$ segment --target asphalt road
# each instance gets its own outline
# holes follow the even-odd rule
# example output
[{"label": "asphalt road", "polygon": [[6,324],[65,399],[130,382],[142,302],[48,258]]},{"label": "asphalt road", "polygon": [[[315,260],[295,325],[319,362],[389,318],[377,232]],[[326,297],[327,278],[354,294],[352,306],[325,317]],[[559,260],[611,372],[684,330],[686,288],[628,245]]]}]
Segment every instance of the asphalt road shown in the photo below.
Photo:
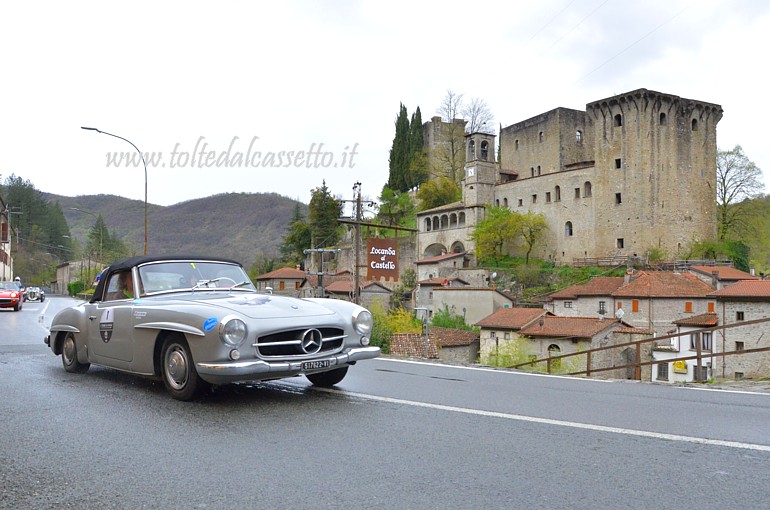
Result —
[{"label": "asphalt road", "polygon": [[41,340],[54,311],[70,300],[53,298],[41,306],[29,302],[21,312],[0,312],[0,453],[0,508],[244,508],[392,508],[405,509],[534,508],[682,509],[681,507],[770,509],[770,395],[720,391],[706,391],[652,384],[591,381],[381,359],[358,363],[336,390],[315,390],[302,378],[256,384],[220,387],[199,401],[184,404],[167,397],[162,383],[92,366],[87,375],[68,374]]}]

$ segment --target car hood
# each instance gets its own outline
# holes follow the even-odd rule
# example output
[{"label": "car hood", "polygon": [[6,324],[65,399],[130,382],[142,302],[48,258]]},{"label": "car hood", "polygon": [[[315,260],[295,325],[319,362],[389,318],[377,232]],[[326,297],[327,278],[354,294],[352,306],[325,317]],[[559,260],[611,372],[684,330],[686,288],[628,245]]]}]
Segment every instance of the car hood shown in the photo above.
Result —
[{"label": "car hood", "polygon": [[334,311],[318,303],[301,299],[275,295],[248,293],[196,293],[183,296],[175,296],[171,301],[183,302],[189,304],[205,304],[222,308],[256,319],[290,318],[334,315]]}]

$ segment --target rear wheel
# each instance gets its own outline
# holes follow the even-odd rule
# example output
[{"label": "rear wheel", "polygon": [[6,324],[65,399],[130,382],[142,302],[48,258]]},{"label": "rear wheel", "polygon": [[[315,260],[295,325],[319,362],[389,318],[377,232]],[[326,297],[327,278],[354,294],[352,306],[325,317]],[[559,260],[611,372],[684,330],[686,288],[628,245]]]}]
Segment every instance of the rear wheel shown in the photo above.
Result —
[{"label": "rear wheel", "polygon": [[161,372],[164,383],[171,396],[176,399],[186,401],[194,399],[207,387],[206,383],[198,376],[189,347],[185,339],[179,336],[170,336],[164,342],[161,353]]},{"label": "rear wheel", "polygon": [[310,374],[306,374],[307,379],[314,385],[324,387],[330,387],[335,385],[342,381],[346,375],[348,368],[347,366],[325,372]]},{"label": "rear wheel", "polygon": [[65,371],[72,373],[83,373],[89,370],[90,363],[82,363],[78,361],[77,354],[77,346],[75,338],[72,333],[67,333],[62,345],[62,353],[61,351],[62,363]]}]

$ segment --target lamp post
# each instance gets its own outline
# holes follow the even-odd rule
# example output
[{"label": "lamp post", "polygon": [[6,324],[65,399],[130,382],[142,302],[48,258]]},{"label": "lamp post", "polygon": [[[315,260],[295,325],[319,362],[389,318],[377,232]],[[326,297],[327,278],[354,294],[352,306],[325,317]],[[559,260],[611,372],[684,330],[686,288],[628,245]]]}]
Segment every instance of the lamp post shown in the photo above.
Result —
[{"label": "lamp post", "polygon": [[[98,262],[101,263],[103,256],[103,236],[104,224],[100,225],[99,226],[100,243],[99,248],[99,258]],[[93,216],[98,224],[99,217],[98,215],[90,211],[73,207],[70,207],[69,209]]]},{"label": "lamp post", "polygon": [[81,129],[93,131],[111,136],[123,140],[133,146],[139,154],[142,160],[144,167],[145,186],[144,189],[144,254],[147,255],[148,251],[148,220],[147,181],[147,167],[145,159],[143,155],[136,145],[126,138],[91,127],[85,127],[81,126]]}]

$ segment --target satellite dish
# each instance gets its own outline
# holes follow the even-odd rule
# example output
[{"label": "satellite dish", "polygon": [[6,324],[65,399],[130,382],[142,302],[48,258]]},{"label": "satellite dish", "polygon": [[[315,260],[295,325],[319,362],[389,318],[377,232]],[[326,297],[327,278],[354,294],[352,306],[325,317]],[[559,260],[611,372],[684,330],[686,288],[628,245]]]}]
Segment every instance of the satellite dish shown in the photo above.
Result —
[{"label": "satellite dish", "polygon": [[491,276],[492,279],[496,279],[497,277],[497,273],[495,272],[493,272]]},{"label": "satellite dish", "polygon": [[615,317],[618,319],[622,319],[625,313],[622,309],[623,308],[618,308],[615,314]]}]

